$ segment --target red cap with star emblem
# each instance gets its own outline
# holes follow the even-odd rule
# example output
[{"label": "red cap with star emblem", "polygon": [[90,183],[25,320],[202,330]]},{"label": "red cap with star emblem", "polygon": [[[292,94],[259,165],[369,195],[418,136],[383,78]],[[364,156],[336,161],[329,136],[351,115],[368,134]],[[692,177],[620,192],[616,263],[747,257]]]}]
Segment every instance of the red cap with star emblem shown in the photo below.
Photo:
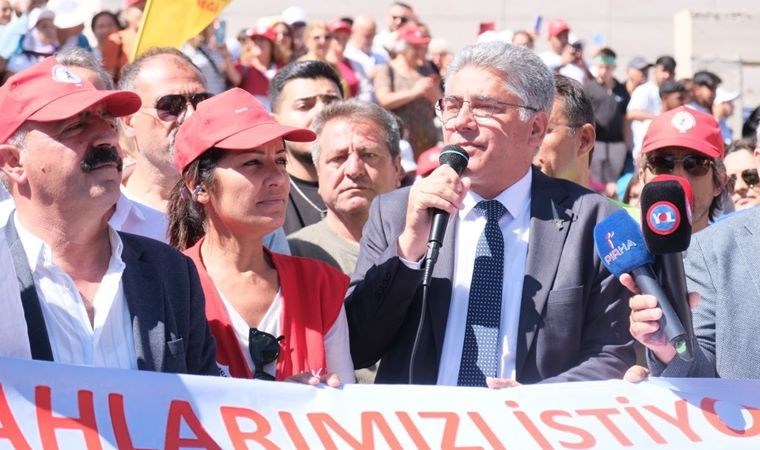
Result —
[{"label": "red cap with star emblem", "polygon": [[666,112],[652,120],[643,141],[642,150],[644,154],[666,147],[679,147],[693,150],[712,158],[718,158],[724,156],[724,146],[719,126],[717,122],[712,115],[697,110],[686,106],[682,106]]},{"label": "red cap with star emblem", "polygon": [[0,143],[5,143],[26,121],[50,122],[69,118],[102,101],[107,110],[115,117],[125,116],[135,112],[141,107],[141,100],[137,94],[129,91],[98,90],[89,82],[72,73],[54,57],[49,57],[36,64],[12,76],[0,89]]}]

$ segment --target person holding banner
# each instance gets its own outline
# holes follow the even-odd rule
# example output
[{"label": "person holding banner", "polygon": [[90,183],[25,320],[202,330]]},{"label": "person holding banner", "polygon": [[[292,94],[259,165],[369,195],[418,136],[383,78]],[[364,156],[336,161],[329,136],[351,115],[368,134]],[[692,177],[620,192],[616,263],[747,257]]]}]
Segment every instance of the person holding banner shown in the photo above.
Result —
[{"label": "person holding banner", "polygon": [[253,95],[238,87],[202,102],[178,133],[173,162],[183,176],[172,191],[169,209],[170,220],[169,231],[171,243],[186,253],[196,263],[206,298],[206,314],[217,343],[217,362],[223,371],[234,377],[274,380],[285,380],[303,373],[336,373],[342,382],[354,382],[343,298],[349,279],[338,270],[320,261],[268,252],[262,244],[263,236],[283,225],[289,188],[284,140],[308,142],[317,138],[311,130],[280,126]]},{"label": "person holding banner", "polygon": [[214,342],[203,313],[203,296],[197,273],[191,262],[169,246],[151,239],[116,231],[107,223],[119,198],[122,164],[114,118],[136,112],[141,106],[140,97],[129,91],[97,90],[91,83],[69,70],[53,56],[13,76],[0,90],[0,171],[17,208],[3,230],[13,258],[33,358],[71,364],[165,372],[218,375]]},{"label": "person holding banner", "polygon": [[[634,361],[632,340],[628,330],[627,290],[602,266],[592,246],[594,226],[618,208],[603,197],[569,181],[550,178],[531,166],[532,159],[546,132],[555,90],[553,74],[532,51],[496,41],[468,46],[448,66],[445,96],[437,103],[446,144],[461,147],[470,157],[462,178],[450,166],[442,165],[412,187],[377,196],[361,239],[359,257],[346,300],[353,360],[357,368],[367,367],[382,358],[375,382],[505,387],[521,383],[553,382],[619,378]],[[425,310],[423,306],[423,266],[434,207],[454,216],[445,234],[438,263],[433,270]]]}]

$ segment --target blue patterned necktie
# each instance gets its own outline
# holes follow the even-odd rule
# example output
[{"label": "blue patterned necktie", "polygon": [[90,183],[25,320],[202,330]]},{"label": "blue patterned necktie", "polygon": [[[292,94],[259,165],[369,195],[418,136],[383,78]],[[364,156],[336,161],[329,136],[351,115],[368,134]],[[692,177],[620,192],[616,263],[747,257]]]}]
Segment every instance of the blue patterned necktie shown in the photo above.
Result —
[{"label": "blue patterned necktie", "polygon": [[508,211],[497,199],[488,201],[480,201],[475,207],[476,212],[486,217],[487,221],[484,230],[477,243],[474,267],[470,289],[465,335],[457,384],[461,386],[486,386],[484,377],[495,376],[499,359],[498,355],[504,262],[504,237],[497,221]]}]

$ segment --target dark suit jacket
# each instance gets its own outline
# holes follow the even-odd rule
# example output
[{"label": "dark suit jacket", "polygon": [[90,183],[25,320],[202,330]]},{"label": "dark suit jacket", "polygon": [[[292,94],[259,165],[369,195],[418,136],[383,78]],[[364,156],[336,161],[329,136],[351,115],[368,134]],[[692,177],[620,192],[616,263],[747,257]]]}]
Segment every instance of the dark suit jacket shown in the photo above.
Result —
[{"label": "dark suit jacket", "polygon": [[[197,272],[192,261],[166,244],[145,237],[119,232],[123,245],[122,258],[125,264],[122,280],[125,297],[131,315],[138,369],[148,371],[216,375],[220,373],[215,361],[216,352],[214,340],[209,330],[204,311],[204,299]],[[6,226],[6,235],[17,270],[33,359],[54,360],[44,320],[26,259],[18,260],[24,253],[23,247],[13,225],[13,219]]]},{"label": "dark suit jacket", "polygon": [[[629,328],[628,293],[601,264],[594,250],[593,227],[617,208],[608,200],[573,183],[550,178],[533,168],[530,233],[517,340],[516,366],[517,380],[523,383],[620,378],[635,359]],[[420,316],[422,271],[410,269],[397,257],[397,237],[403,230],[409,189],[402,189],[377,197],[372,206],[369,220],[364,229],[359,257],[346,300],[353,361],[356,368],[367,367],[382,358],[376,383],[407,383],[410,357]],[[420,339],[414,370],[414,383],[436,384],[452,290],[454,231],[452,226],[447,232],[429,290],[426,317]]]}]

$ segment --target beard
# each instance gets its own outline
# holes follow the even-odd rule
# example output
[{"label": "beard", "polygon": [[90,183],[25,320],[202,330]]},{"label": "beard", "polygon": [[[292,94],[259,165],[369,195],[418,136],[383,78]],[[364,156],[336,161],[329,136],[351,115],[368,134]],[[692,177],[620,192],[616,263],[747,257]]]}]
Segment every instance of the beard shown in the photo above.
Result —
[{"label": "beard", "polygon": [[121,172],[123,168],[123,161],[116,147],[109,145],[100,145],[102,146],[90,147],[87,151],[80,165],[81,170],[86,173],[89,173],[103,165],[112,163],[116,164],[116,168],[118,172]]}]

